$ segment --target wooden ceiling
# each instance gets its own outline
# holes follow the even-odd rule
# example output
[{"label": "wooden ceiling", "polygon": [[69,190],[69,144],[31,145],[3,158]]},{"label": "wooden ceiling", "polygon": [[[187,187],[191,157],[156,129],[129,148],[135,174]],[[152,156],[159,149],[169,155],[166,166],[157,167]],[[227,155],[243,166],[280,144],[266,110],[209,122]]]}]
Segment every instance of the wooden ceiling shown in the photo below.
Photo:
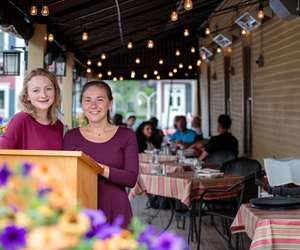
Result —
[{"label": "wooden ceiling", "polygon": [[[112,76],[129,78],[131,70],[136,71],[136,78],[141,78],[145,73],[150,78],[154,78],[153,71],[157,70],[162,78],[169,78],[169,72],[175,68],[179,70],[173,78],[197,78],[197,72],[196,62],[197,58],[199,28],[208,17],[223,0],[193,0],[193,10],[186,11],[183,6],[183,0],[64,0],[33,1],[17,0],[7,0],[9,5],[14,5],[15,10],[12,14],[22,12],[33,23],[43,23],[47,24],[49,32],[54,33],[56,43],[70,51],[74,52],[79,70],[86,71],[86,61],[90,58],[93,62],[93,72],[103,74],[105,78],[108,70],[112,71]],[[44,3],[48,3],[50,14],[46,18],[41,15],[29,16],[30,7],[33,3],[39,7]],[[179,20],[175,22],[170,21],[171,10],[176,10],[179,16]],[[88,32],[89,37],[87,41],[82,41],[82,33],[84,29]],[[147,39],[152,39],[154,43],[154,49],[147,48]],[[191,32],[188,37],[183,37],[183,31],[186,27]],[[127,49],[128,40],[133,42],[133,49]],[[106,60],[102,60],[99,55],[104,52],[107,56]],[[102,68],[96,65],[98,59],[102,61]],[[161,57],[164,61],[163,66],[157,63]],[[140,65],[135,63],[137,56],[141,61]],[[177,48],[180,52],[180,56],[174,55]],[[196,53],[191,53],[191,47],[196,48]],[[178,68],[179,63],[184,64],[182,69]],[[55,46],[49,44],[49,50]],[[193,69],[188,69],[188,65],[192,65]]]}]

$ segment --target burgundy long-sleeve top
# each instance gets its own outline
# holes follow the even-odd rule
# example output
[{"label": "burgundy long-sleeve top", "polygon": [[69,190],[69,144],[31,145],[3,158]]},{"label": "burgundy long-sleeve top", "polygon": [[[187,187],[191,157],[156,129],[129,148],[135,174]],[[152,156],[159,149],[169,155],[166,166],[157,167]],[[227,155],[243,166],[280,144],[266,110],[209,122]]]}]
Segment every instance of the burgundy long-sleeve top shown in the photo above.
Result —
[{"label": "burgundy long-sleeve top", "polygon": [[61,121],[57,120],[55,124],[51,125],[45,125],[41,124],[34,119],[30,114],[23,112],[19,112],[11,119],[8,125],[4,134],[0,138],[0,149],[17,149],[40,150],[62,150],[63,146],[63,125]]},{"label": "burgundy long-sleeve top", "polygon": [[109,222],[112,222],[117,216],[122,215],[124,219],[123,227],[126,228],[131,220],[132,212],[128,196],[124,187],[133,187],[137,181],[138,173],[138,150],[136,137],[133,131],[127,128],[119,127],[113,137],[108,141],[101,143],[92,142],[83,137],[78,127],[67,132],[64,138],[64,149],[67,150],[83,151],[99,163],[107,165],[109,168],[109,178],[107,179],[99,175],[98,178],[98,208],[103,210]]}]

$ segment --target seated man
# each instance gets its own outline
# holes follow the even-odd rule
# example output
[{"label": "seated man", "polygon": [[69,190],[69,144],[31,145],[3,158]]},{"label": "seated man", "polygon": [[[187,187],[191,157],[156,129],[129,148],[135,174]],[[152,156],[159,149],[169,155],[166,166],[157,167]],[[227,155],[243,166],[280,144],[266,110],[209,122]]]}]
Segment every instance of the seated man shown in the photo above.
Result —
[{"label": "seated man", "polygon": [[231,118],[227,115],[223,114],[218,117],[218,131],[220,134],[216,136],[211,137],[211,138],[205,146],[199,158],[200,160],[204,160],[208,155],[218,151],[227,150],[233,152],[237,157],[238,153],[238,141],[229,131],[231,124]]},{"label": "seated man", "polygon": [[190,129],[187,129],[187,125],[186,118],[185,116],[178,116],[177,118],[176,116],[175,122],[176,132],[173,134],[169,136],[171,141],[175,141],[177,145],[182,145],[186,148],[187,147],[193,143],[197,134],[196,133],[196,132]]}]

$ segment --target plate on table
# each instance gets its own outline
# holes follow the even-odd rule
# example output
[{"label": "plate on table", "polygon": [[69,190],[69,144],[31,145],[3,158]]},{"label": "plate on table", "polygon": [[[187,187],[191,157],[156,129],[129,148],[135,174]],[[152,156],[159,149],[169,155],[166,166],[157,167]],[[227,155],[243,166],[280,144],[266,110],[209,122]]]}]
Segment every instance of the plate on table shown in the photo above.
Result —
[{"label": "plate on table", "polygon": [[292,197],[274,196],[276,197],[269,197],[255,198],[250,200],[251,207],[256,208],[263,209],[278,210],[293,209],[300,208],[300,198]]}]

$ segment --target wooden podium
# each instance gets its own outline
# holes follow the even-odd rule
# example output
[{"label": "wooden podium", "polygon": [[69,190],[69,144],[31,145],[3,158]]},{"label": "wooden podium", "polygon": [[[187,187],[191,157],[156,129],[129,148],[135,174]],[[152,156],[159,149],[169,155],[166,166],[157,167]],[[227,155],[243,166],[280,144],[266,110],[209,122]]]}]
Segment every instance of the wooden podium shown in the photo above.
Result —
[{"label": "wooden podium", "polygon": [[102,173],[103,169],[101,169],[97,162],[82,152],[80,151],[55,151],[33,150],[0,150],[0,162],[1,166],[5,161],[10,167],[14,167],[18,164],[26,162],[33,164],[42,164],[57,168],[57,172],[63,176],[64,184],[69,187],[81,207],[88,208],[97,209],[97,198],[98,194],[97,179],[97,175]]}]

